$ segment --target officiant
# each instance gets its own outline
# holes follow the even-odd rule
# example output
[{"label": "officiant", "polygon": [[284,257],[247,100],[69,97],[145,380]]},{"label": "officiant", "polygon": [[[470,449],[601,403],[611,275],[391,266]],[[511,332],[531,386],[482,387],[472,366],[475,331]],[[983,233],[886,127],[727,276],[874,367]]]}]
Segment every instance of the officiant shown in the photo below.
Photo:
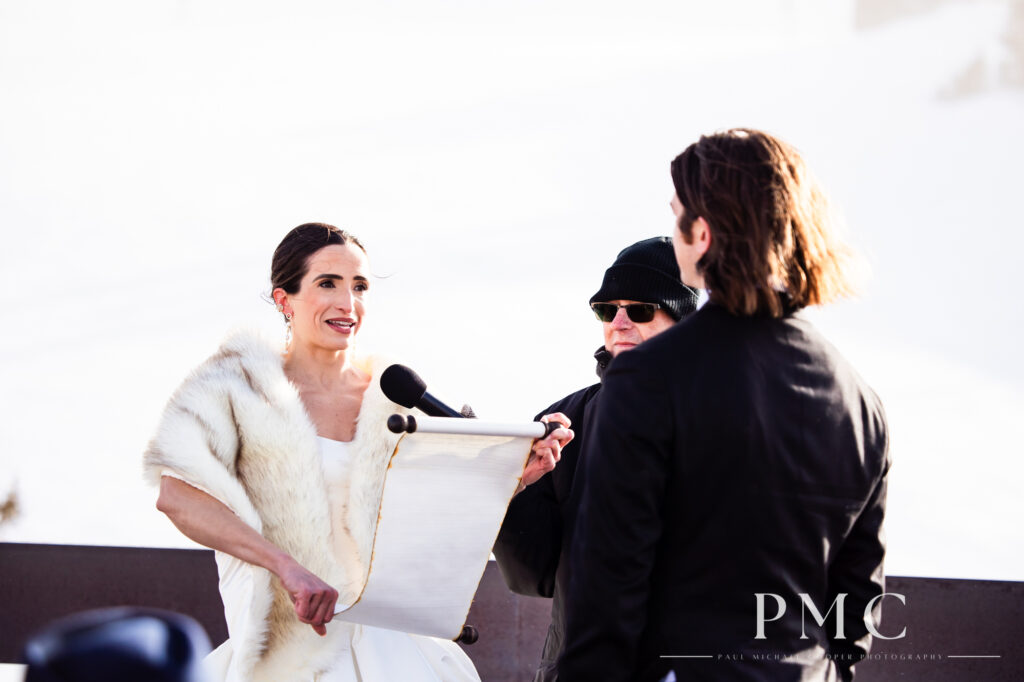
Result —
[{"label": "officiant", "polygon": [[[551,620],[535,680],[541,682],[554,679],[554,667],[562,648],[565,625],[565,597],[569,580],[568,555],[580,494],[576,473],[585,433],[592,423],[592,413],[603,388],[601,381],[556,401],[540,414],[560,413],[570,421],[576,436],[562,451],[559,465],[528,489],[515,497],[509,507],[493,552],[508,587],[519,594],[552,598]],[[612,265],[606,270],[600,287],[590,300],[591,308],[602,325],[603,343],[594,354],[597,376],[601,379],[613,358],[660,334],[697,309],[698,293],[682,283],[671,240],[666,237],[653,237],[633,244],[620,251]]]}]

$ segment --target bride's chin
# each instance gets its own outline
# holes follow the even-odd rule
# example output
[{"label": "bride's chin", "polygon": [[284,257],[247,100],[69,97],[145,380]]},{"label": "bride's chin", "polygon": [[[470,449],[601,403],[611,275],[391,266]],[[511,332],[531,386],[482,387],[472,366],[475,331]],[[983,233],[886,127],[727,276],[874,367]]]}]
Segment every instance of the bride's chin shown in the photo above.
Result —
[{"label": "bride's chin", "polygon": [[350,350],[354,345],[354,338],[350,337],[339,338],[337,337],[322,337],[313,341],[310,345],[323,350],[331,351]]},{"label": "bride's chin", "polygon": [[328,340],[326,344],[329,347],[338,350],[345,350],[351,348],[354,342],[354,336],[348,336],[344,337],[335,337]]}]

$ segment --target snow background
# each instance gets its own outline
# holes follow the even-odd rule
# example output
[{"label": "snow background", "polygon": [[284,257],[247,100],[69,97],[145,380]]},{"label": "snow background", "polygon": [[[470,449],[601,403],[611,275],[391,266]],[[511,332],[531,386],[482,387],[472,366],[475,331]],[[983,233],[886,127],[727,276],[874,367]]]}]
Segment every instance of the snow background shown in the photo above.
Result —
[{"label": "snow background", "polygon": [[0,339],[0,491],[17,490],[21,515],[0,528],[2,541],[192,547],[154,508],[155,492],[141,483],[139,458],[165,401],[181,379],[239,324],[284,334],[279,318],[265,300],[271,252],[289,228],[316,219],[351,229],[366,244],[377,279],[359,347],[387,352],[418,370],[435,394],[453,404],[469,402],[483,418],[519,420],[594,380],[592,355],[602,331],[585,304],[620,247],[673,229],[668,162],[702,133],[738,125],[767,129],[799,147],[845,217],[850,239],[873,272],[860,299],[814,312],[818,324],[883,397],[890,419],[894,460],[889,493],[887,573],[897,575],[1022,580],[1024,362],[1019,357],[1022,308],[1015,290],[1024,238],[1019,208],[1024,182],[1024,4],[1018,0],[727,0],[714,3],[645,0],[629,4],[556,0],[511,3],[391,0],[374,4],[264,1],[0,1],[0,288],[4,300]]}]

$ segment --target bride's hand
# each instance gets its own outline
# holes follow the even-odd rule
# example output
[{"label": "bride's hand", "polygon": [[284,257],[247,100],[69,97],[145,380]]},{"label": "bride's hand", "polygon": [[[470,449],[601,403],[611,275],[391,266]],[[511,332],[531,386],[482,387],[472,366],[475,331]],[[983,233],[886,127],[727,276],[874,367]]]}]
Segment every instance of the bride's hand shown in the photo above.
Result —
[{"label": "bride's hand", "polygon": [[301,622],[310,624],[317,633],[322,636],[326,635],[326,623],[332,620],[336,603],[339,595],[335,589],[293,560],[279,572],[278,576],[292,601],[298,618]]},{"label": "bride's hand", "polygon": [[561,449],[571,441],[574,436],[573,430],[569,429],[571,422],[563,413],[551,413],[541,417],[541,422],[559,422],[563,425],[554,431],[545,438],[534,441],[528,461],[522,477],[518,492],[539,479],[548,472],[554,469],[561,456]]}]

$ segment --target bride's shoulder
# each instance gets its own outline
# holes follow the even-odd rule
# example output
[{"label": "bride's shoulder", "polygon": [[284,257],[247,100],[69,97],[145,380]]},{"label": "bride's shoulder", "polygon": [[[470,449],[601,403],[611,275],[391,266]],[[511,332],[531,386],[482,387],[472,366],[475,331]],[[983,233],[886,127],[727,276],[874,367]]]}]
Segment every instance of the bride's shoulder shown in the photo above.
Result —
[{"label": "bride's shoulder", "polygon": [[176,393],[177,397],[194,393],[224,392],[237,382],[243,382],[256,390],[280,383],[284,378],[282,349],[257,330],[241,329],[232,331],[214,353],[207,357],[186,376]]},{"label": "bride's shoulder", "polygon": [[215,354],[211,356],[210,361],[226,358],[238,358],[249,362],[258,363],[262,362],[280,368],[282,365],[284,349],[280,343],[273,342],[261,331],[251,328],[241,328],[230,331]]}]

